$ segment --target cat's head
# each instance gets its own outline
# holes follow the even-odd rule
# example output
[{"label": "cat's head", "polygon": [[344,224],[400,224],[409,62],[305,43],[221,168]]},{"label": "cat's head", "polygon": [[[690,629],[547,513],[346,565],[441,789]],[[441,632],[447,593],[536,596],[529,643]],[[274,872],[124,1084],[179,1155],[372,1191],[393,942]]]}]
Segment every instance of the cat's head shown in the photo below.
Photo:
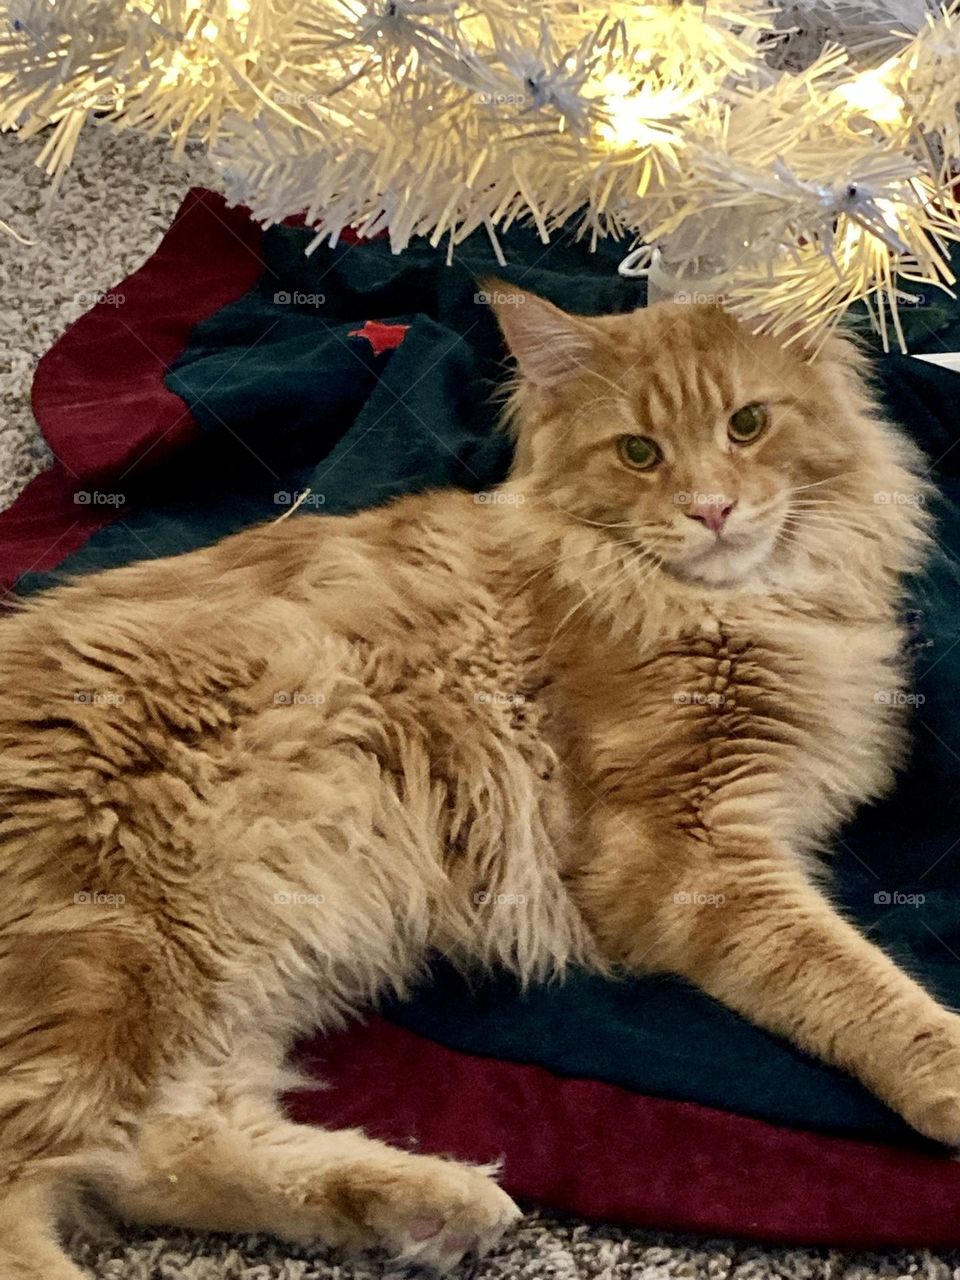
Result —
[{"label": "cat's head", "polygon": [[512,285],[486,284],[518,371],[509,411],[518,446],[513,478],[530,495],[563,515],[656,558],[659,570],[677,579],[709,588],[737,586],[774,577],[781,582],[833,557],[858,570],[862,558],[898,570],[910,563],[919,534],[923,487],[910,472],[916,460],[910,446],[880,420],[862,382],[860,356],[848,342],[831,338],[817,356],[752,331],[716,305],[661,303],[631,313],[592,317],[574,316]]}]

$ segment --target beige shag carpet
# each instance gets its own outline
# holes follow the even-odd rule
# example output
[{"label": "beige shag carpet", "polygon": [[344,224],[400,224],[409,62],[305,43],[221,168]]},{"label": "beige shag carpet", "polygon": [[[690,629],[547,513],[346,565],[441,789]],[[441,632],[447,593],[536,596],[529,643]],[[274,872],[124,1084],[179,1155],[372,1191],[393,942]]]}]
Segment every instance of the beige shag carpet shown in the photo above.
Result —
[{"label": "beige shag carpet", "polygon": [[[191,173],[169,161],[161,145],[101,130],[87,137],[61,195],[46,213],[42,178],[34,163],[39,146],[0,138],[0,216],[37,243],[24,248],[0,234],[0,510],[9,505],[24,484],[48,464],[50,456],[30,412],[29,391],[36,362],[69,324],[90,306],[90,294],[107,290],[143,262],[155,246],[191,181],[204,180],[200,164]],[[851,1255],[836,1251],[772,1248],[715,1240],[694,1240],[567,1220],[533,1212],[486,1258],[461,1270],[469,1280],[722,1280],[872,1280],[917,1277],[921,1280],[960,1280],[960,1251],[940,1257],[927,1252]],[[293,1251],[262,1237],[235,1238],[132,1232],[110,1242],[74,1239],[71,1252],[94,1280],[387,1280],[402,1273],[379,1259],[347,1262],[321,1248]]]}]

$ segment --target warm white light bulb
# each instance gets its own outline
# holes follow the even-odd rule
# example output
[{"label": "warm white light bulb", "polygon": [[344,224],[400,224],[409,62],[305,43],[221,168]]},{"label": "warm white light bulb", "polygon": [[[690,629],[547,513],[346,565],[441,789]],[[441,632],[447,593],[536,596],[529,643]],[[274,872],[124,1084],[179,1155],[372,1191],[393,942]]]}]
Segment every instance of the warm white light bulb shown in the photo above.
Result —
[{"label": "warm white light bulb", "polygon": [[635,83],[627,74],[612,72],[603,77],[600,86],[608,119],[598,126],[598,134],[612,146],[649,145],[669,139],[675,145],[679,142],[672,119],[685,110],[689,103],[690,95],[675,85],[652,86]]},{"label": "warm white light bulb", "polygon": [[893,125],[904,119],[905,105],[900,95],[890,88],[886,79],[889,63],[862,72],[837,88],[836,93],[847,105],[877,123]]}]

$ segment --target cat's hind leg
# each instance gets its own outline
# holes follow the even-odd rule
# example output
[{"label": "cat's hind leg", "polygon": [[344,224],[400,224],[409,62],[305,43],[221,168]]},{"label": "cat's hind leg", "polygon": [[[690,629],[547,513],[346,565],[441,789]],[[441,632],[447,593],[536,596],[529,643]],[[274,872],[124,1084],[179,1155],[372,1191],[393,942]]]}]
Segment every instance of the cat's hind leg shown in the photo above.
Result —
[{"label": "cat's hind leg", "polygon": [[354,1131],[329,1131],[287,1121],[273,1104],[257,1099],[234,1097],[193,1114],[153,1114],[145,1121],[135,1155],[117,1168],[110,1184],[101,1188],[124,1221],[194,1229],[268,1233],[294,1244],[318,1241],[352,1250],[380,1247],[396,1258],[446,1271],[467,1254],[487,1252],[520,1212],[485,1169],[436,1157],[405,1152]]},{"label": "cat's hind leg", "polygon": [[3,1002],[0,1041],[0,1280],[79,1280],[82,1274],[58,1247],[56,1231],[78,1188],[105,1152],[122,1149],[145,1090],[142,1074],[149,1069],[152,1051],[151,1010],[142,995],[143,969],[151,963],[151,952],[142,942],[115,928],[93,928],[0,935],[0,990]]}]

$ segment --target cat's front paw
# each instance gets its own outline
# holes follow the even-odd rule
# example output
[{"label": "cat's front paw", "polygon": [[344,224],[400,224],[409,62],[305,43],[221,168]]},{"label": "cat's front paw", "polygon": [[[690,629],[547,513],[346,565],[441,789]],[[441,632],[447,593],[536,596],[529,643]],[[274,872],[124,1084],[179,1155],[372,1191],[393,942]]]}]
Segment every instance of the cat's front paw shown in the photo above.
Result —
[{"label": "cat's front paw", "polygon": [[912,1126],[925,1136],[951,1147],[960,1149],[960,1092],[945,1090],[942,1094],[921,1100],[913,1100],[909,1106],[903,1109],[905,1117]]},{"label": "cat's front paw", "polygon": [[521,1216],[519,1208],[484,1169],[428,1156],[412,1156],[387,1179],[382,1179],[365,1204],[364,1216],[367,1226],[374,1231],[380,1243],[397,1259],[445,1272],[458,1264],[467,1254],[483,1254],[495,1245],[505,1230]]}]

